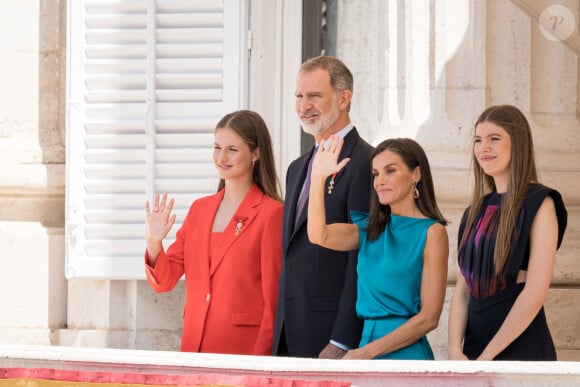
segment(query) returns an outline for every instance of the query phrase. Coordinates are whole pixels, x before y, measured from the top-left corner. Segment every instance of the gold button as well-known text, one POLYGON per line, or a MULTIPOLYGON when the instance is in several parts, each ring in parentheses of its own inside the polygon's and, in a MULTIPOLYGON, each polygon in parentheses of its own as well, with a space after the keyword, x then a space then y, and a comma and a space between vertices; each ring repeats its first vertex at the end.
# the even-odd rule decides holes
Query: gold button
POLYGON ((211 294, 209 293, 207 293, 206 296, 206 302, 209 302, 211 298, 211 294))

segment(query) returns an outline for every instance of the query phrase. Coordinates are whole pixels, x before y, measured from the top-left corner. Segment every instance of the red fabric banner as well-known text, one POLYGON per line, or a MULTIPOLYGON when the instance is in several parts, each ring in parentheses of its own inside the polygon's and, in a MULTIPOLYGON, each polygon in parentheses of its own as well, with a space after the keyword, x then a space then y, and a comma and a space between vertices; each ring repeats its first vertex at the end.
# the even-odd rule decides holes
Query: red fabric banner
POLYGON ((331 380, 318 381, 277 378, 266 376, 244 375, 234 375, 207 373, 185 374, 156 374, 113 372, 95 372, 53 369, 47 368, 0 368, 0 387, 51 387, 55 386, 78 387, 96 387, 102 384, 108 386, 146 386, 150 387, 163 386, 209 386, 232 387, 252 387, 257 386, 280 387, 351 387, 351 382, 331 380))

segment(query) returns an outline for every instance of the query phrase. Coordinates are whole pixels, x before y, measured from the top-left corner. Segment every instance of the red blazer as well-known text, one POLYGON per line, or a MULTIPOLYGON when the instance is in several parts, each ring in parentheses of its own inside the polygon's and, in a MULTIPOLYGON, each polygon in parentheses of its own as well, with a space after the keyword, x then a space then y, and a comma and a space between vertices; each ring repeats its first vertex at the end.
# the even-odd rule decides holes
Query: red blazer
POLYGON ((225 229, 222 237, 215 250, 215 255, 210 260, 209 241, 215 214, 224 195, 224 189, 214 195, 196 200, 192 205, 181 227, 177 233, 175 242, 165 251, 161 252, 154 268, 149 265, 149 258, 146 251, 145 260, 147 280, 156 293, 170 291, 185 273, 186 297, 181 346, 181 351, 242 354, 271 355, 274 323, 282 255, 281 244, 283 205, 265 194, 254 184, 225 229), (236 236, 237 225, 241 226, 236 236))

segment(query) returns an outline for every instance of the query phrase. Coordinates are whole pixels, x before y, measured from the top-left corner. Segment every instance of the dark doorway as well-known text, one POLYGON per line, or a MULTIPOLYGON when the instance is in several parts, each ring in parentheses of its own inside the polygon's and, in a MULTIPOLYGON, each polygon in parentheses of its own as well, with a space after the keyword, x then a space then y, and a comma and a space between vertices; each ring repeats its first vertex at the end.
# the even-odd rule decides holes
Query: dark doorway
MULTIPOLYGON (((303 0, 303 18, 302 41, 302 61, 321 55, 336 55, 337 17, 338 0, 303 0)), ((314 144, 314 140, 312 136, 306 134, 301 131, 301 154, 311 149, 314 144)))

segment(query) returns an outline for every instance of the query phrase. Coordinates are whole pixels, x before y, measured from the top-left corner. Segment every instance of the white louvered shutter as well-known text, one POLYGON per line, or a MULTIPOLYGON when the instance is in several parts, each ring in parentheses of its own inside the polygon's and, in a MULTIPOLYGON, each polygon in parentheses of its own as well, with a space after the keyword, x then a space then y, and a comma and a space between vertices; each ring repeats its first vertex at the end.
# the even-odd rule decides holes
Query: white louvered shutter
POLYGON ((212 160, 213 132, 216 123, 226 113, 246 106, 247 74, 247 3, 239 0, 72 0, 68 2, 67 125, 66 236, 66 274, 68 278, 144 279, 143 257, 145 246, 145 216, 144 203, 156 193, 166 192, 175 199, 177 221, 165 242, 166 247, 171 243, 192 201, 216 191, 218 179, 212 160))

